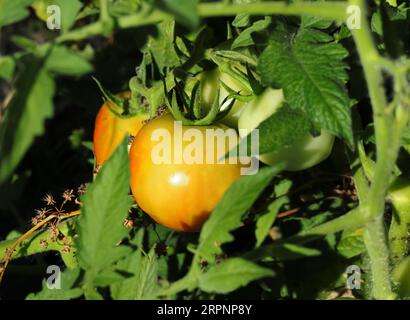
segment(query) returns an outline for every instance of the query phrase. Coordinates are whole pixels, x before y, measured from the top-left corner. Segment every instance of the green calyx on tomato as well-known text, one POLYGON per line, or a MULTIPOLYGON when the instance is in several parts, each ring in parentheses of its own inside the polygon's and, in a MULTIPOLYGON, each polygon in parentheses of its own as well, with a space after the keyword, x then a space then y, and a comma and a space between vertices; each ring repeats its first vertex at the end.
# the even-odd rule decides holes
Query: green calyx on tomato
MULTIPOLYGON (((283 161, 286 165, 286 170, 291 171, 298 171, 307 169, 318 164, 327 158, 331 153, 334 141, 334 136, 327 131, 322 130, 321 134, 315 137, 308 133, 303 137, 299 139, 292 145, 284 148, 277 152, 259 155, 259 160, 266 164, 273 165, 283 161)), ((283 91, 267 88, 262 94, 246 105, 239 118, 238 123, 238 128, 242 137, 259 126, 259 124, 271 116, 283 105, 284 101, 283 91)))
POLYGON ((130 99, 132 94, 128 91, 127 94, 116 94, 118 95, 113 94, 103 87, 101 83, 95 78, 93 78, 97 84, 106 101, 110 102, 106 106, 113 114, 122 119, 136 117, 134 116, 144 115, 148 114, 148 109, 143 105, 141 96, 139 96, 139 102, 130 99))
POLYGON ((166 105, 171 113, 177 121, 181 121, 185 125, 191 125, 204 126, 212 124, 225 116, 230 110, 235 101, 233 98, 229 103, 224 111, 220 109, 231 96, 226 97, 220 104, 220 92, 219 88, 214 91, 210 99, 204 99, 202 92, 203 88, 202 80, 189 79, 192 81, 176 82, 175 86, 168 92, 165 81, 164 83, 164 87, 167 98, 166 101, 166 105))
POLYGON ((179 125, 170 113, 157 118, 152 120, 141 129, 133 141, 130 154, 131 191, 138 205, 158 223, 175 230, 190 232, 198 231, 215 208, 225 192, 240 175, 241 166, 239 163, 219 162, 219 154, 225 154, 218 143, 204 143, 203 137, 211 131, 215 134, 214 139, 226 141, 225 130, 230 130, 235 136, 234 142, 236 145, 238 137, 235 130, 229 129, 225 126, 217 124, 204 126, 179 125), (179 160, 175 159, 182 153, 190 159, 192 149, 203 161, 187 161, 185 156, 179 160), (177 129, 183 136, 189 135, 191 139, 179 141, 177 133, 177 129), (162 158, 165 154, 170 154, 166 162, 162 158), (158 148, 163 145, 164 151, 158 148), (197 136, 203 139, 198 141, 197 136))

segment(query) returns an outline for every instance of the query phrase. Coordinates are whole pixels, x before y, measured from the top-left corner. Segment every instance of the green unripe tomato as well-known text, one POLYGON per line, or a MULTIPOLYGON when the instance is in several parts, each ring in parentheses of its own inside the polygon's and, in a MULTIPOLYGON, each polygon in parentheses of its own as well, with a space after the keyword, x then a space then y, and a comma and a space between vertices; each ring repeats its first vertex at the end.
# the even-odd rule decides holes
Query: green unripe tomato
MULTIPOLYGON (((218 90, 220 90, 219 103, 222 104, 221 111, 226 110, 232 101, 232 99, 225 100, 229 95, 229 93, 221 83, 222 82, 231 89, 243 95, 249 95, 252 93, 250 88, 246 87, 241 81, 228 74, 229 73, 222 72, 218 69, 214 69, 214 70, 202 73, 200 77, 202 80, 202 100, 209 109, 217 94, 218 90)), ((229 113, 219 121, 222 123, 233 128, 237 128, 240 115, 247 102, 236 100, 233 105, 229 113)))
MULTIPOLYGON (((298 171, 307 169, 318 164, 327 158, 331 153, 334 141, 334 135, 324 130, 319 136, 315 137, 309 134, 301 138, 292 145, 277 152, 260 155, 259 158, 264 164, 273 165, 282 162, 286 162, 286 170, 291 171, 298 171)), ((282 105, 284 101, 283 91, 267 88, 264 93, 247 104, 240 116, 238 122, 238 129, 245 129, 240 131, 241 136, 243 137, 248 133, 257 128, 259 124, 275 113, 282 105)))

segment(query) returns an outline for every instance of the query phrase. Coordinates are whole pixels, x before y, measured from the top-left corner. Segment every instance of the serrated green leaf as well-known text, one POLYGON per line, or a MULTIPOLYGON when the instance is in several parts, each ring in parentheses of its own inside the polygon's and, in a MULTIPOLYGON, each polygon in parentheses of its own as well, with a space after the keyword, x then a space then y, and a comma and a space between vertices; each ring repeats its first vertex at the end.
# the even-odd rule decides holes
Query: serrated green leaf
POLYGON ((47 57, 47 60, 45 64, 45 69, 55 73, 70 76, 80 76, 90 72, 93 68, 91 64, 82 56, 74 50, 63 46, 46 44, 40 45, 30 39, 20 36, 16 36, 12 38, 14 43, 23 49, 32 53, 39 58, 47 57))
POLYGON ((7 25, 17 22, 23 19, 29 15, 29 12, 27 8, 34 0, 0 0, 0 28, 7 25))
MULTIPOLYGON (((304 137, 313 129, 312 124, 303 111, 290 108, 286 103, 271 116, 260 124, 256 129, 259 130, 259 154, 264 154, 277 151, 293 145, 296 142, 304 137)), ((247 144, 247 148, 250 152, 252 149, 252 141, 249 137, 241 140, 240 144, 247 144)))
POLYGON ((252 206, 260 194, 273 178, 276 175, 283 169, 283 166, 277 165, 278 166, 263 168, 256 175, 243 176, 230 187, 210 217, 204 225, 200 234, 197 252, 198 254, 209 261, 212 261, 214 255, 221 252, 220 246, 224 243, 232 241, 233 237, 229 232, 240 226, 242 215, 252 206))
POLYGON ((128 139, 126 136, 110 159, 104 165, 94 182, 89 185, 85 194, 82 199, 83 204, 78 226, 79 236, 76 240, 78 250, 77 254, 81 268, 95 275, 102 270, 110 266, 121 258, 126 254, 130 252, 130 248, 117 244, 121 239, 127 235, 127 231, 123 224, 124 219, 127 217, 129 209, 132 203, 128 195, 129 191, 129 161, 127 149, 127 143, 128 139))
MULTIPOLYGON (((157 66, 161 74, 164 74, 166 68, 172 68, 176 66, 181 65, 183 62, 178 55, 175 49, 174 39, 175 25, 175 21, 168 20, 161 23, 157 25, 157 36, 150 36, 144 51, 149 53, 157 66)), ((161 87, 163 92, 162 82, 161 87)))
POLYGON ((136 292, 135 297, 136 300, 148 299, 153 296, 154 296, 155 292, 158 287, 158 268, 156 254, 154 248, 152 248, 149 253, 142 258, 139 271, 137 275, 137 286, 135 292, 136 292))
POLYGON ((80 273, 80 269, 68 269, 61 273, 60 277, 61 285, 61 289, 49 289, 45 280, 42 284, 42 289, 40 292, 34 293, 29 294, 26 298, 26 300, 68 300, 77 298, 83 295, 83 290, 80 288, 74 288, 75 283, 79 277, 80 273))
POLYGON ((137 293, 137 289, 139 285, 140 278, 139 273, 142 267, 142 263, 143 259, 141 248, 144 234, 144 229, 140 229, 140 230, 135 237, 135 240, 131 243, 137 246, 138 248, 130 254, 121 260, 116 264, 115 269, 122 273, 126 273, 131 275, 131 276, 118 283, 112 284, 110 287, 112 298, 116 300, 135 300, 137 293))
POLYGON ((260 32, 268 28, 272 21, 271 17, 266 16, 263 20, 259 20, 255 22, 249 27, 242 31, 239 35, 233 42, 231 48, 234 49, 241 47, 245 47, 254 44, 254 39, 253 41, 252 35, 253 33, 260 32))
POLYGON ((284 204, 288 202, 287 197, 280 197, 272 202, 268 207, 267 212, 258 219, 256 224, 255 235, 257 241, 255 246, 258 247, 261 245, 267 236, 275 220, 280 209, 284 204))
POLYGON ((0 126, 0 184, 6 180, 15 169, 21 160, 35 138, 44 132, 44 121, 53 114, 53 105, 52 101, 55 89, 55 85, 53 80, 44 68, 44 60, 35 58, 30 56, 23 61, 24 68, 20 74, 15 85, 18 90, 7 107, 3 121, 0 126))
POLYGON ((272 277, 274 274, 272 270, 261 267, 253 263, 241 258, 232 258, 210 268, 210 270, 205 273, 200 275, 198 281, 200 289, 207 292, 212 292, 224 294, 231 292, 255 280, 266 277, 272 277))
POLYGON ((345 86, 348 77, 346 71, 347 66, 342 60, 347 57, 348 53, 341 44, 332 42, 332 37, 318 30, 304 28, 293 34, 283 31, 276 31, 272 36, 268 46, 261 55, 258 62, 258 67, 263 83, 270 85, 274 84, 283 89, 286 100, 291 107, 305 111, 309 118, 321 128, 326 129, 336 135, 345 139, 348 143, 353 144, 352 124, 350 109, 350 101, 345 86))

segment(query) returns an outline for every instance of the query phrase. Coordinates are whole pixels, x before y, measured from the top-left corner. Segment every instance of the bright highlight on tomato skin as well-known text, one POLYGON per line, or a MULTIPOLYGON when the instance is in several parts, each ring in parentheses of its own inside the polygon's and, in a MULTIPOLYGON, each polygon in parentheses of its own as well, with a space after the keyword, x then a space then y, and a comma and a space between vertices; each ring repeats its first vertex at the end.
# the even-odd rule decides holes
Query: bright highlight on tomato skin
MULTIPOLYGON (((94 148, 94 152, 97 166, 101 166, 110 157, 126 134, 133 136, 137 134, 144 124, 145 121, 150 117, 146 114, 140 114, 125 118, 121 118, 110 111, 108 104, 112 103, 108 101, 100 108, 96 118, 93 138, 94 148)), ((130 96, 129 91, 118 95, 119 97, 126 98, 130 96)))
MULTIPOLYGON (((138 205, 158 223, 167 227, 178 231, 193 232, 198 231, 214 209, 223 196, 225 192, 240 175, 241 164, 218 163, 188 164, 184 163, 176 164, 172 159, 170 163, 155 164, 158 163, 151 157, 153 148, 159 143, 151 139, 154 131, 158 129, 167 129, 172 135, 174 128, 174 118, 168 114, 147 123, 137 135, 131 147, 130 154, 131 190, 138 205)), ((217 125, 212 126, 194 127, 205 135, 206 129, 221 127, 217 125)), ((183 132, 193 126, 183 126, 183 132)), ((204 145, 204 157, 209 149, 204 145)), ((183 141, 183 147, 187 146, 190 142, 183 141)), ((173 148, 174 140, 169 147, 173 148)))

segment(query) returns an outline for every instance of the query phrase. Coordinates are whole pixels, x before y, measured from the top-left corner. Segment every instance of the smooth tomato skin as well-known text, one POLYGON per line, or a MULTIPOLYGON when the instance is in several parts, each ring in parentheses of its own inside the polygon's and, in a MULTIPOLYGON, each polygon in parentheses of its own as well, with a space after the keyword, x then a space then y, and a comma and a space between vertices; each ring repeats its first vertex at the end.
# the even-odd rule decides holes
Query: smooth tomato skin
MULTIPOLYGON (((264 163, 269 165, 273 165, 281 162, 285 162, 287 171, 301 171, 312 167, 327 159, 332 150, 334 142, 334 136, 327 131, 322 130, 321 134, 314 138, 310 133, 301 138, 292 145, 277 152, 260 155, 259 160, 264 163)), ((277 111, 282 105, 284 98, 282 90, 275 90, 268 87, 263 94, 252 101, 246 106, 242 112, 238 122, 238 129, 245 129, 239 134, 243 137, 246 136, 245 131, 249 132, 258 127, 258 125, 277 111)))
MULTIPOLYGON (((193 232, 198 231, 221 199, 225 192, 240 175, 240 164, 198 164, 176 163, 172 161, 166 164, 156 164, 151 157, 153 149, 159 142, 151 139, 153 132, 157 129, 164 129, 169 130, 173 138, 174 129, 174 118, 168 114, 149 122, 138 134, 131 147, 130 154, 131 187, 132 193, 138 205, 159 224, 178 231, 193 232)), ((197 128, 203 133, 210 128, 218 128, 218 126, 195 127, 189 126, 182 127, 183 132, 190 128, 197 128)), ((171 139, 171 149, 174 145, 174 138, 171 139)), ((190 143, 183 141, 183 147, 190 143)), ((204 153, 208 150, 204 148, 204 153)))
MULTIPOLYGON (((107 106, 107 104, 112 102, 107 101, 100 109, 97 115, 95 123, 93 140, 94 146, 94 152, 96 160, 96 165, 101 166, 110 157, 127 133, 132 136, 135 136, 144 125, 144 121, 150 117, 146 114, 142 114, 127 118, 121 118, 111 112, 107 106)), ((127 92, 119 94, 120 97, 127 98, 130 96, 130 92, 127 92)))

